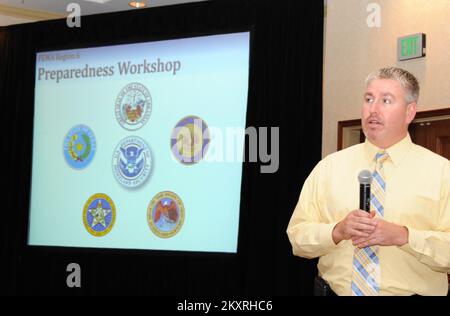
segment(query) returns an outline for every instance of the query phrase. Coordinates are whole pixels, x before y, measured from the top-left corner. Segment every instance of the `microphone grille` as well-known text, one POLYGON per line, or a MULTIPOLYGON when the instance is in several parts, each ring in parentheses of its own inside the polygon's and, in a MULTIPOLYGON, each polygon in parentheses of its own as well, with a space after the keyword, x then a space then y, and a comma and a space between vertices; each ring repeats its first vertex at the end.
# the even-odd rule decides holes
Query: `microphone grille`
POLYGON ((360 184, 371 184, 372 180, 372 173, 370 171, 366 170, 362 170, 358 175, 358 180, 360 184))

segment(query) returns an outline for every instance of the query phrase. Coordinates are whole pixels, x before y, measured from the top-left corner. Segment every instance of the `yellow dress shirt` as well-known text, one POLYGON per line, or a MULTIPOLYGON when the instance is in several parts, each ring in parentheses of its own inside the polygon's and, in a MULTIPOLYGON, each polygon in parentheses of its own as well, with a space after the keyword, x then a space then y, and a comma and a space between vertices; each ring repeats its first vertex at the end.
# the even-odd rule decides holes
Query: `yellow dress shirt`
MULTIPOLYGON (((400 247, 394 246, 380 246, 379 259, 381 271, 380 295, 446 295, 448 290, 447 274, 450 270, 450 161, 420 146, 413 144, 408 134, 404 139, 387 149, 389 157, 384 166, 386 188, 384 208, 384 220, 407 227, 409 232, 408 243, 400 247)), ((343 240, 336 245, 332 239, 332 231, 335 225, 351 211, 359 208, 359 183, 357 177, 360 171, 365 169, 371 171, 375 170, 375 155, 380 149, 367 141, 363 144, 359 144, 327 156, 314 169, 305 182, 297 205, 287 228, 287 233, 295 255, 308 258, 320 257, 318 265, 319 274, 326 280, 338 295, 351 295, 351 282, 354 247, 351 240, 343 240)))

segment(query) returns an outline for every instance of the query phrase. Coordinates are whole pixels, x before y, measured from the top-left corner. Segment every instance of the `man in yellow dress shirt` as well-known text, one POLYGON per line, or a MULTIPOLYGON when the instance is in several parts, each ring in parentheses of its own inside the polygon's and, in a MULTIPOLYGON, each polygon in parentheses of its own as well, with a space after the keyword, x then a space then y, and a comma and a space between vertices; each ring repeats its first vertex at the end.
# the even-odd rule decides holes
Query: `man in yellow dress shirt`
POLYGON ((413 144, 408 133, 408 126, 414 119, 419 92, 419 85, 416 78, 407 71, 397 68, 384 68, 368 76, 362 111, 362 125, 366 138, 365 143, 356 145, 330 155, 318 163, 305 182, 297 205, 290 220, 287 233, 295 255, 307 258, 320 257, 318 264, 319 276, 328 283, 334 293, 338 295, 356 295, 353 290, 354 266, 354 254, 360 249, 371 249, 377 247, 376 257, 380 275, 375 295, 446 295, 448 290, 447 273, 450 273, 450 161, 420 146, 413 144), (375 157, 381 150, 388 154, 383 164, 385 191, 383 199, 384 215, 379 217, 373 210, 369 213, 359 209, 359 183, 357 177, 361 170, 375 170, 376 162, 375 157))

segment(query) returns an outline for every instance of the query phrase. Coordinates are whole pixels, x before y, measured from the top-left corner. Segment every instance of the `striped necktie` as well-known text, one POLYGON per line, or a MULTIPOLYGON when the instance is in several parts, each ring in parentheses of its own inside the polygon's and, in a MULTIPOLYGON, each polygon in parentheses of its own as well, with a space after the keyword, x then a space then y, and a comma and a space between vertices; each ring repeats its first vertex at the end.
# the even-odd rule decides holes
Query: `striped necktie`
MULTIPOLYGON (((379 246, 375 245, 376 246, 367 247, 360 249, 355 247, 353 259, 353 267, 351 288, 353 296, 374 296, 379 295, 380 287, 380 267, 378 255, 379 251, 379 246)), ((383 168, 383 164, 389 156, 385 151, 377 153, 375 158, 376 162, 376 167, 373 173, 373 180, 371 186, 371 209, 375 210, 377 214, 376 216, 380 218, 384 217, 384 205, 386 185, 385 184, 383 168)))

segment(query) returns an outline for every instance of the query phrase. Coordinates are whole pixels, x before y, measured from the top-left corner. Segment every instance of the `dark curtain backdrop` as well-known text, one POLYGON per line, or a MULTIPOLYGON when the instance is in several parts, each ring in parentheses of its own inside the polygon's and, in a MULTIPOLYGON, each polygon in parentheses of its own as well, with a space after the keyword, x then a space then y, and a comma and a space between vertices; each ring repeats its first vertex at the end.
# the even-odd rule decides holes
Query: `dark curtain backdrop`
POLYGON ((2 191, 0 287, 3 294, 131 294, 166 295, 312 295, 316 261, 293 257, 285 230, 298 198, 303 181, 321 157, 322 107, 323 10, 323 1, 273 0, 224 0, 155 8, 131 12, 89 16, 81 18, 82 28, 68 28, 65 20, 48 21, 0 28, 0 75, 2 191), (280 128, 280 166, 275 174, 260 174, 260 163, 245 162, 243 169, 238 254, 232 255, 138 251, 121 251, 27 247, 28 207, 30 190, 34 88, 34 58, 36 50, 112 44, 246 30, 252 29, 251 58, 247 126, 271 126, 280 128), (82 288, 70 289, 66 286, 66 266, 73 261, 81 265, 82 288))

